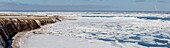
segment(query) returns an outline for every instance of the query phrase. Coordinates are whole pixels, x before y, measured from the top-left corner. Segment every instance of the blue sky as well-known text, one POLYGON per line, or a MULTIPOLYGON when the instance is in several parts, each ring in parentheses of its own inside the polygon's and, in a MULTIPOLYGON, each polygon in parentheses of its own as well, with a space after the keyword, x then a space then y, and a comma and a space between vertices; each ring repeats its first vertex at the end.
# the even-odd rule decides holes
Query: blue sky
POLYGON ((156 11, 154 10, 163 11, 170 11, 170 0, 0 0, 0 10, 113 10, 128 11, 156 11))

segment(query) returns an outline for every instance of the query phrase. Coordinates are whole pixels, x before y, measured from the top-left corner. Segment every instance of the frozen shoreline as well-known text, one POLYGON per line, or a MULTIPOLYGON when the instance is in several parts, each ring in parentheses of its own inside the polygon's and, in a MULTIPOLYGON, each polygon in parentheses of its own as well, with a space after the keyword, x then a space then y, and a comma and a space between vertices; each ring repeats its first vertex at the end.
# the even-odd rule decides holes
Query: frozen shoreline
MULTIPOLYGON (((146 48, 139 45, 132 43, 120 43, 116 42, 118 43, 114 42, 113 43, 109 42, 106 42, 98 40, 93 39, 91 40, 80 38, 67 34, 65 34, 60 32, 56 33, 58 32, 53 32, 54 31, 48 30, 52 32, 46 33, 40 32, 38 31, 40 31, 44 30, 44 29, 45 28, 41 29, 35 30, 25 33, 27 32, 23 33, 26 35, 21 35, 22 33, 19 34, 23 37, 19 38, 22 40, 20 40, 18 45, 20 45, 17 47, 22 48, 125 48, 127 47, 134 48, 138 47, 136 48, 146 48), (33 32, 37 32, 37 33, 34 34, 33 32), (135 46, 130 46, 133 45, 135 46)), ((51 27, 54 25, 48 25, 50 26, 45 26, 46 29, 45 30, 46 30, 51 29, 51 27), (49 28, 46 28, 47 27, 49 28)))
POLYGON ((162 39, 154 36, 159 36, 160 34, 166 37, 166 36, 170 37, 169 35, 170 21, 152 20, 148 20, 133 18, 124 17, 106 18, 81 18, 81 17, 77 19, 79 20, 66 20, 45 26, 44 26, 40 29, 32 31, 29 31, 31 32, 26 34, 29 34, 28 37, 21 37, 24 41, 19 42, 19 46, 17 47, 24 48, 62 48, 100 48, 121 48, 147 48, 146 46, 142 46, 138 44, 137 45, 138 41, 142 42, 149 41, 149 43, 154 44, 155 44, 153 40, 154 39, 162 39), (131 41, 129 42, 116 42, 119 40, 127 41, 131 41), (142 39, 137 39, 137 40, 134 38, 135 36, 140 38, 142 39), (130 43, 130 42, 137 42, 135 43, 130 43), (137 36, 138 34, 141 36, 137 36), (115 42, 111 42, 114 41, 116 41, 115 42), (74 43, 76 44, 71 44, 74 43), (133 37, 131 38, 129 37, 133 37))

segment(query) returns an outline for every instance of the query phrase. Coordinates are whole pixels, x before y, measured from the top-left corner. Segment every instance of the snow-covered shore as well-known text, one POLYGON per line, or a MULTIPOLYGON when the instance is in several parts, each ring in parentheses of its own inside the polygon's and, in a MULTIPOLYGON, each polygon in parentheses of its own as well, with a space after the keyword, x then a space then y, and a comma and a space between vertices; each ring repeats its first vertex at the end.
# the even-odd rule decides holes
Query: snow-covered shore
MULTIPOLYGON (((158 36, 163 36, 163 39, 168 39, 170 34, 169 31, 170 25, 170 21, 154 20, 147 20, 130 17, 123 17, 105 18, 81 18, 81 17, 77 19, 79 20, 65 20, 61 22, 57 22, 57 23, 44 26, 40 29, 35 30, 28 32, 30 33, 24 33, 27 34, 27 37, 22 37, 18 38, 24 40, 22 41, 18 41, 19 45, 18 47, 23 48, 147 48, 147 46, 143 46, 138 44, 138 42, 145 42, 149 44, 156 44, 154 40, 155 39, 162 39, 157 37, 158 36), (134 38, 136 37, 140 39, 138 39, 134 38), (125 41, 127 42, 124 42, 125 41)), ((17 45, 16 43, 15 45, 17 45)))

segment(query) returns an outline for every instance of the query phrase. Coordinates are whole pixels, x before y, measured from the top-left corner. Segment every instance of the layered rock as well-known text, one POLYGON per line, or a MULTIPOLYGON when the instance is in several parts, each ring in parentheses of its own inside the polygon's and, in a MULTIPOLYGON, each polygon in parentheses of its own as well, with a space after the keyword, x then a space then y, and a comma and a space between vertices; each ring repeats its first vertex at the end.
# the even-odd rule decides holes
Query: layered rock
POLYGON ((61 17, 55 16, 51 17, 30 17, 16 18, 0 18, 0 47, 5 48, 10 47, 8 46, 12 46, 10 44, 13 36, 14 36, 19 32, 23 32, 32 30, 40 28, 40 26, 45 25, 52 23, 54 23, 58 21, 61 21, 61 17))

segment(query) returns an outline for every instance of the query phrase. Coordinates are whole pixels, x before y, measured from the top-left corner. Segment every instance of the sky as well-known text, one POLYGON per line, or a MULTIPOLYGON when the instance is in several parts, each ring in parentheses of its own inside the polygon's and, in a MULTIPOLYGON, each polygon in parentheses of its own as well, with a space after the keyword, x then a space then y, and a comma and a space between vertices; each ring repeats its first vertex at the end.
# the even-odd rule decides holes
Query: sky
POLYGON ((108 10, 123 11, 170 11, 170 0, 0 0, 0 10, 108 10))

